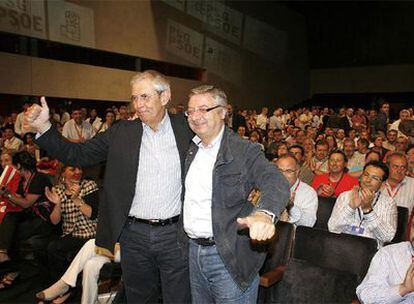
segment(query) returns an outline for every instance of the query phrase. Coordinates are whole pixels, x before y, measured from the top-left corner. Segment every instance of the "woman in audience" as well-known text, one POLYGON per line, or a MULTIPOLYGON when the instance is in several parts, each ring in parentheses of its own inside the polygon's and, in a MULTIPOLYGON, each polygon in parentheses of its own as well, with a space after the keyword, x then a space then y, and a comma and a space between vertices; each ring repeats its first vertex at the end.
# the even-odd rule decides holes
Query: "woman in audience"
POLYGON ((8 288, 12 285, 15 279, 19 276, 19 272, 16 270, 17 266, 10 263, 11 257, 9 252, 14 242, 23 239, 27 239, 35 235, 49 236, 52 232, 50 225, 46 222, 50 208, 44 193, 45 187, 50 186, 50 181, 45 175, 36 171, 36 162, 34 158, 30 153, 23 151, 15 154, 12 160, 19 173, 22 177, 18 186, 16 193, 11 192, 7 190, 3 192, 3 196, 11 203, 22 208, 21 212, 10 212, 6 214, 0 227, 0 265, 8 262, 12 271, 4 275, 0 283, 0 289, 8 288), (18 229, 18 227, 25 224, 28 225, 27 229, 18 229))
POLYGON ((29 132, 24 134, 23 139, 24 146, 23 151, 26 151, 30 153, 35 158, 37 162, 39 161, 41 156, 39 147, 35 144, 34 140, 35 138, 35 134, 29 132))
POLYGON ((106 112, 105 118, 105 122, 102 122, 101 126, 100 127, 97 132, 103 132, 110 128, 111 127, 115 121, 115 116, 116 118, 114 111, 110 109, 109 108, 106 112))
POLYGON ((9 152, 3 152, 0 157, 2 173, 0 177, 0 184, 1 188, 0 193, 0 225, 5 215, 9 212, 15 212, 23 210, 20 206, 17 206, 9 202, 7 198, 3 194, 4 192, 11 193, 15 194, 18 188, 20 181, 20 175, 17 170, 17 168, 13 165, 12 160, 12 154, 9 152))
POLYGON ((87 240, 95 237, 97 220, 98 198, 98 188, 96 183, 91 180, 82 179, 82 169, 70 166, 63 167, 60 183, 51 189, 46 188, 46 196, 54 205, 53 210, 50 215, 51 222, 55 225, 62 223, 62 233, 61 237, 50 242, 48 246, 48 260, 52 279, 56 280, 62 275, 72 259, 87 240))
POLYGON ((337 142, 334 136, 333 135, 330 135, 326 136, 326 142, 328 143, 329 151, 332 152, 330 151, 335 151, 337 148, 337 142))

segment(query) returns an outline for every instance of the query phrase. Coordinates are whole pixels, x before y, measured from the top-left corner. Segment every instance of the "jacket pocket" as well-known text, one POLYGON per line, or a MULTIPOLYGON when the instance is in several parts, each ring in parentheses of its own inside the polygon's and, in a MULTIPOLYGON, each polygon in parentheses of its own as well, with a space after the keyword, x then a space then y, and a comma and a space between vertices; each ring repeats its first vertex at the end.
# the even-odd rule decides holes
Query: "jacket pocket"
POLYGON ((242 178, 240 173, 233 174, 222 175, 219 180, 221 185, 220 185, 222 197, 222 200, 225 206, 228 207, 236 206, 244 203, 244 200, 243 193, 244 195, 242 178))

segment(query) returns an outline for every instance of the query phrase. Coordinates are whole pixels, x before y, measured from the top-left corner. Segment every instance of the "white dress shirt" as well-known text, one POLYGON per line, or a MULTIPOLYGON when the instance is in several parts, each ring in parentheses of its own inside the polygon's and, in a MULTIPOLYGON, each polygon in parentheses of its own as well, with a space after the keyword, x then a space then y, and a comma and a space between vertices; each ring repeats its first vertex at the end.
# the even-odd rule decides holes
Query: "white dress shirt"
POLYGON ((81 136, 84 140, 88 140, 94 136, 94 132, 91 125, 87 122, 83 121, 81 126, 78 126, 72 118, 71 120, 67 121, 63 127, 62 134, 65 138, 71 139, 73 140, 77 140, 81 139, 81 136))
POLYGON ((392 190, 387 180, 383 186, 383 190, 384 194, 389 196, 394 199, 398 206, 405 207, 409 209, 409 215, 412 211, 414 206, 414 178, 410 177, 405 177, 400 184, 393 189, 392 190))
POLYGON ((376 239, 381 247, 383 242, 388 242, 392 240, 395 234, 397 226, 397 206, 390 196, 385 195, 380 191, 377 192, 372 206, 373 210, 369 214, 364 214, 361 208, 352 209, 349 204, 352 198, 352 190, 349 190, 340 194, 337 199, 330 218, 328 222, 328 227, 330 232, 341 233, 349 233, 349 228, 354 227, 363 228, 363 233, 359 234, 362 236, 376 239))
POLYGON ((368 271, 363 281, 357 288, 356 292, 359 298, 364 304, 373 303, 381 304, 414 303, 414 293, 412 292, 403 297, 400 296, 399 291, 399 285, 404 282, 405 276, 408 269, 412 262, 412 257, 414 254, 412 246, 410 242, 403 242, 395 244, 389 245, 382 248, 377 252, 372 260, 368 271))
POLYGON ((139 157, 139 163, 135 189, 135 193, 129 215, 141 219, 167 219, 180 214, 181 208, 181 192, 182 188, 181 179, 181 163, 175 137, 168 114, 166 113, 163 119, 160 123, 156 132, 155 132, 147 125, 143 123, 143 132, 141 142, 139 157))
POLYGON ((4 148, 15 152, 19 152, 23 147, 24 142, 15 136, 13 136, 13 137, 4 141, 4 148))
POLYGON ((290 189, 291 193, 295 192, 294 197, 294 203, 293 207, 289 211, 288 216, 288 222, 292 223, 296 226, 304 226, 313 227, 316 221, 316 215, 318 207, 318 199, 316 191, 312 187, 301 181, 298 178, 290 189))
POLYGON ((212 188, 213 170, 217 157, 224 131, 224 126, 218 136, 213 140, 211 144, 206 147, 202 144, 201 139, 197 136, 193 137, 193 141, 199 148, 189 169, 185 181, 185 185, 184 214, 183 218, 185 231, 190 238, 206 238, 213 237, 212 220, 211 212, 212 204, 212 188))

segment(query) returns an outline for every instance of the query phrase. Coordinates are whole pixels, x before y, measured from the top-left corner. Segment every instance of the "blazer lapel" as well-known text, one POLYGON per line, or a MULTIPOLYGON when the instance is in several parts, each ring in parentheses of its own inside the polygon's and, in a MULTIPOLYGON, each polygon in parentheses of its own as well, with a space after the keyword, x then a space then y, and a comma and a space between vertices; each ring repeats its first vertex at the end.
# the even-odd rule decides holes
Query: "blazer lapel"
POLYGON ((134 179, 134 183, 135 183, 137 175, 139 163, 140 146, 141 146, 143 131, 142 123, 139 119, 135 119, 137 120, 132 121, 128 128, 128 132, 125 133, 125 136, 128 136, 127 140, 128 144, 128 149, 131 166, 132 172, 134 179))

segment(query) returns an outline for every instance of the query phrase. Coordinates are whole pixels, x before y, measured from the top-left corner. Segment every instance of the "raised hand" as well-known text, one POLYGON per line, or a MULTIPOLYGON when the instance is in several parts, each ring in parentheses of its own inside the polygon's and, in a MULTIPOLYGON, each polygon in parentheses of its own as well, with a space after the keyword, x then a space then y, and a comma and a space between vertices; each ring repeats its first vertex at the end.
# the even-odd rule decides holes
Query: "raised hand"
POLYGON ((51 124, 49 120, 49 109, 45 97, 41 97, 40 102, 41 100, 41 106, 37 104, 33 104, 32 106, 27 109, 24 115, 23 129, 27 130, 30 126, 38 132, 42 134, 50 128, 51 124))
POLYGON ((51 188, 53 189, 51 191, 49 187, 45 187, 45 194, 48 200, 56 205, 60 205, 61 202, 58 194, 55 188, 51 188))
POLYGON ((353 209, 355 209, 361 206, 362 202, 360 194, 359 195, 360 187, 358 186, 356 186, 352 189, 351 194, 351 199, 349 203, 349 206, 353 209))

